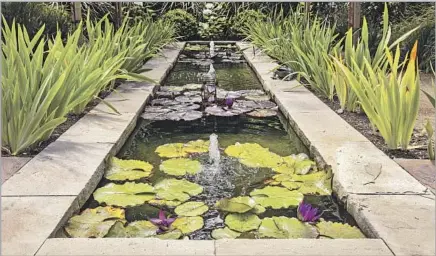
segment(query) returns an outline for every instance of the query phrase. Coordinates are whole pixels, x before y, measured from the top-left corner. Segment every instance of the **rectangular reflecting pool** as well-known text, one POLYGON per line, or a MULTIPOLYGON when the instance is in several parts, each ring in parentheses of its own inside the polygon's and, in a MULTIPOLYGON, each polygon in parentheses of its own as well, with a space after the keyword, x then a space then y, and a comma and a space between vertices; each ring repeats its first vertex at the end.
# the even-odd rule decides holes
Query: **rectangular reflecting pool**
POLYGON ((365 238, 349 214, 345 212, 332 195, 331 184, 332 176, 331 171, 318 168, 317 164, 308 157, 309 151, 289 126, 277 107, 263 91, 260 83, 234 45, 216 45, 213 52, 206 46, 188 44, 162 86, 150 101, 131 135, 116 157, 110 159, 103 178, 91 197, 78 214, 69 219, 64 228, 65 235, 69 237, 157 237, 163 239, 180 239, 203 240, 229 238, 239 239, 292 238, 365 238), (216 78, 216 90, 210 94, 210 85, 205 82, 210 75, 216 78))

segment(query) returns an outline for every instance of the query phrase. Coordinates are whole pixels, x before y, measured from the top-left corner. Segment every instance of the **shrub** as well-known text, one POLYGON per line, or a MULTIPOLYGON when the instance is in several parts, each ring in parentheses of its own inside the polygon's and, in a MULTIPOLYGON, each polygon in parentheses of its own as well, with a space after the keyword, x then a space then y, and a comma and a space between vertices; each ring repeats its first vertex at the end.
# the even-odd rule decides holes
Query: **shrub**
POLYGON ((197 22, 194 16, 184 10, 180 9, 169 10, 163 17, 163 20, 174 24, 176 32, 176 35, 183 39, 184 40, 188 40, 194 38, 197 34, 197 22))
POLYGON ((27 30, 27 32, 31 37, 36 34, 43 25, 45 26, 44 34, 51 36, 56 36, 58 25, 62 35, 66 35, 69 31, 71 27, 71 18, 69 14, 62 6, 52 5, 44 3, 30 2, 1 2, 2 13, 7 23, 10 25, 14 19, 16 22, 25 26, 27 30))
POLYGON ((234 35, 239 36, 243 36, 243 30, 246 29, 246 23, 249 22, 261 22, 265 20, 266 19, 266 15, 256 10, 255 10, 247 9, 249 10, 244 10, 240 12, 239 12, 234 16, 232 20, 231 31, 234 35))
POLYGON ((201 37, 207 39, 220 39, 225 37, 228 31, 229 25, 228 18, 224 12, 223 7, 224 3, 206 3, 202 12, 202 19, 199 23, 199 27, 198 32, 201 37))

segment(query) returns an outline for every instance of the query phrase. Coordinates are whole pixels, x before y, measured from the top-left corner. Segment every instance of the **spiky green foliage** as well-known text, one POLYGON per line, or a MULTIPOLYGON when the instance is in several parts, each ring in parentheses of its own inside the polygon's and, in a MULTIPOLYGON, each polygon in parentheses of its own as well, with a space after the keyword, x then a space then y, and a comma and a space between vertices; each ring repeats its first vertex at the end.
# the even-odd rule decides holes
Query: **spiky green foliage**
POLYGON ((362 67, 356 61, 352 60, 352 69, 348 68, 339 61, 336 61, 347 81, 358 97, 362 107, 371 122, 379 131, 389 148, 395 149, 400 147, 406 150, 410 141, 418 111, 419 105, 419 75, 416 56, 417 52, 417 44, 416 42, 410 54, 410 58, 405 69, 406 60, 400 64, 400 52, 398 44, 394 57, 389 47, 385 46, 386 61, 387 65, 373 67, 370 61, 364 55, 362 67), (386 73, 388 69, 390 73, 386 73))
POLYGON ((83 44, 79 43, 82 36, 82 22, 73 33, 63 40, 60 32, 51 40, 45 41, 43 37, 44 26, 38 31, 34 37, 30 37, 24 26, 13 23, 10 27, 4 22, 3 30, 2 53, 2 143, 5 150, 15 155, 41 141, 48 139, 55 128, 66 120, 65 116, 70 112, 81 113, 90 101, 97 99, 100 92, 106 89, 117 79, 146 80, 146 77, 131 73, 139 70, 144 62, 155 54, 166 44, 174 39, 172 26, 164 22, 152 22, 148 20, 140 22, 128 27, 127 22, 123 22, 123 28, 115 32, 113 25, 105 17, 96 23, 88 19, 86 23, 87 38, 83 44))
POLYGON ((266 53, 287 65, 294 71, 302 75, 312 88, 318 93, 330 99, 334 97, 334 87, 332 75, 328 70, 329 60, 328 54, 337 48, 340 52, 340 44, 335 42, 337 36, 334 32, 334 25, 332 26, 319 20, 316 16, 307 16, 301 8, 297 8, 286 17, 280 13, 270 18, 265 22, 253 22, 248 24, 244 32, 255 45, 263 49, 266 53))

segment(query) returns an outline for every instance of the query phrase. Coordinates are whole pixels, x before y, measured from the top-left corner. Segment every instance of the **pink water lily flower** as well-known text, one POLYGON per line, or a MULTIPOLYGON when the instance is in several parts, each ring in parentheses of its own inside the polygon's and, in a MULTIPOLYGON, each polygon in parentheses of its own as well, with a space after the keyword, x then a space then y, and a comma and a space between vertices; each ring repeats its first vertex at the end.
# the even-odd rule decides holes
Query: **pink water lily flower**
POLYGON ((160 208, 159 214, 159 218, 151 218, 150 221, 152 223, 158 227, 159 228, 157 232, 158 233, 162 233, 168 230, 171 225, 175 220, 175 218, 167 218, 165 215, 164 211, 161 209, 160 208))
POLYGON ((307 222, 314 222, 319 219, 322 214, 323 213, 318 214, 318 208, 312 207, 313 206, 307 203, 301 202, 300 203, 297 210, 297 217, 300 221, 307 222))

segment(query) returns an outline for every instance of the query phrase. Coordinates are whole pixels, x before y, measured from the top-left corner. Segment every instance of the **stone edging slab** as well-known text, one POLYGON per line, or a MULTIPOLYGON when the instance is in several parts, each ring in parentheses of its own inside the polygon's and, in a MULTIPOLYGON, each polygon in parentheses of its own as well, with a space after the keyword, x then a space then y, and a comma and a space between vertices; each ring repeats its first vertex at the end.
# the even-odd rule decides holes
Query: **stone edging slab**
MULTIPOLYGON (((109 156, 116 154, 134 128, 139 115, 158 84, 134 82, 121 84, 117 89, 117 93, 112 93, 105 100, 111 103, 122 115, 115 114, 106 106, 102 102, 98 105, 76 123, 56 140, 31 160, 2 185, 2 255, 34 255, 48 237, 52 236, 61 225, 76 211, 85 203, 100 181, 103 175, 106 161, 109 156)), ((142 68, 150 70, 142 74, 161 84, 173 66, 185 43, 177 43, 171 46, 165 47, 160 55, 149 60, 142 68)))
POLYGON ((435 249, 435 200, 434 195, 428 192, 426 187, 421 184, 369 141, 308 90, 295 80, 289 81, 273 80, 271 70, 278 65, 272 58, 245 43, 237 43, 238 47, 243 50, 246 60, 256 73, 264 88, 275 101, 295 131, 310 150, 312 156, 322 165, 331 167, 333 171, 333 189, 339 199, 345 203, 348 211, 352 214, 361 229, 370 237, 383 239, 395 255, 435 255, 435 249))
POLYGON ((289 256, 347 256, 351 255, 370 256, 394 256, 381 239, 269 239, 252 240, 254 239, 208 240, 162 240, 154 238, 114 238, 92 239, 82 238, 70 239, 56 238, 47 240, 37 254, 39 256, 81 256, 90 255, 97 256, 102 255, 113 256, 117 255, 146 256, 157 256, 161 255, 172 256, 190 256, 194 255, 209 256, 250 256, 254 255, 289 256))

